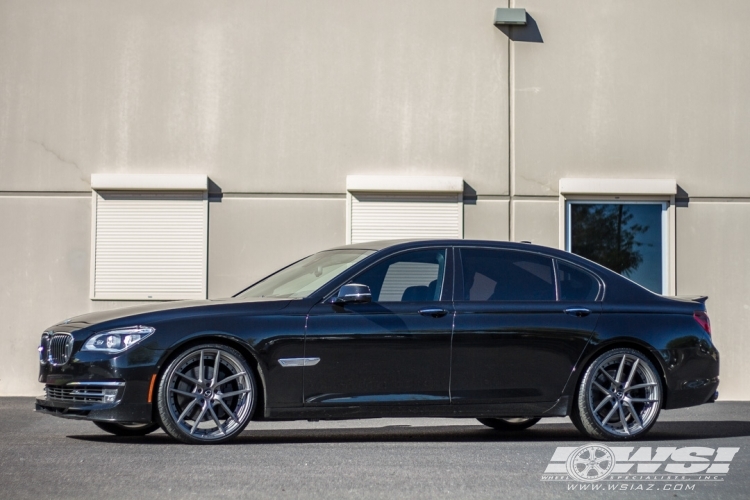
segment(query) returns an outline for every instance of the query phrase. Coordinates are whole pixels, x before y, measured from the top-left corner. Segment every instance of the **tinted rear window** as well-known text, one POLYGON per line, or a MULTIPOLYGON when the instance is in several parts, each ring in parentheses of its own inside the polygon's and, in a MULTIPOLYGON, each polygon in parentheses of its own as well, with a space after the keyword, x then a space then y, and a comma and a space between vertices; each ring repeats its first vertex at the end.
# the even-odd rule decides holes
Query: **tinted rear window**
POLYGON ((599 282, 589 273, 575 266, 558 261, 558 275, 560 287, 560 300, 569 301, 591 301, 595 300, 599 292, 599 282))
POLYGON ((461 253, 464 281, 464 300, 475 301, 555 301, 555 289, 552 259, 532 253, 509 250, 463 248, 461 253))

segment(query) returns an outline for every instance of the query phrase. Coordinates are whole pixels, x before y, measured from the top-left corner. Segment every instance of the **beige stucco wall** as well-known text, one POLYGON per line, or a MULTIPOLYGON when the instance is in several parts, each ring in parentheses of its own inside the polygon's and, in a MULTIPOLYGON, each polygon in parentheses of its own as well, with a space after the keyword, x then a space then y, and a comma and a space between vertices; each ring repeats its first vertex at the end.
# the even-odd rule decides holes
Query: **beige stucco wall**
POLYGON ((0 336, 4 344, 0 352, 0 396, 35 395, 41 393, 42 387, 37 381, 39 340, 44 329, 66 318, 89 312, 135 305, 140 302, 89 301, 91 236, 91 193, 35 195, 0 193, 0 233, 3 238, 0 247, 0 275, 3 284, 0 302, 0 315, 3 319, 0 336))
POLYGON ((0 181, 0 190, 51 191, 88 190, 91 172, 207 173, 224 192, 279 193, 343 193, 347 174, 421 174, 463 176, 480 194, 507 194, 508 142, 507 105, 507 38, 490 24, 497 1, 422 0, 405 2, 322 0, 313 2, 296 0, 205 2, 201 0, 100 2, 96 0, 83 1, 3 0, 0 6, 0 165, 6 166, 0 181))
POLYGON ((730 0, 709 11, 699 1, 621 2, 616 0, 555 2, 543 0, 528 0, 514 3, 527 9, 536 22, 544 43, 513 42, 512 116, 512 175, 513 239, 558 246, 559 216, 558 182, 560 178, 675 178, 681 190, 677 197, 690 202, 676 212, 676 294, 709 294, 708 309, 722 356, 721 399, 750 399, 746 383, 750 344, 747 339, 747 304, 750 262, 744 255, 750 232, 750 169, 745 168, 750 162, 750 98, 745 90, 750 86, 750 61, 744 49, 750 42, 745 25, 750 15, 750 3, 730 0))
POLYGON ((3 347, 0 351, 0 395, 29 395, 41 392, 41 385, 36 382, 38 371, 38 355, 36 351, 42 331, 48 326, 79 312, 89 312, 91 301, 88 300, 90 239, 90 195, 73 197, 31 196, 0 196, 0 232, 4 240, 0 248, 0 275, 2 279, 2 299, 0 303, 0 315, 3 319, 0 330, 3 347))
POLYGON ((750 2, 735 0, 708 4, 697 0, 626 1, 614 0, 570 0, 563 2, 544 0, 515 1, 536 18, 544 43, 514 43, 515 157, 516 161, 515 192, 520 195, 556 195, 559 177, 605 177, 674 178, 690 196, 750 196, 750 169, 742 168, 750 159, 750 110, 747 89, 750 85, 750 61, 746 47, 750 46, 750 33, 746 28, 750 13, 750 2))
POLYGON ((677 293, 687 295, 709 295, 707 306, 711 320, 714 340, 721 354, 721 384, 719 388, 722 398, 727 400, 750 399, 747 388, 747 382, 749 374, 750 340, 747 329, 750 322, 750 254, 747 250, 750 245, 750 200, 726 202, 691 202, 687 208, 677 208, 677 293))
POLYGON ((466 201, 464 205, 464 237, 468 239, 476 239, 499 240, 507 241, 509 237, 509 203, 507 199, 477 199, 470 201, 466 201))
POLYGON ((345 181, 352 174, 461 176, 467 183, 463 233, 466 238, 512 239, 559 246, 558 180, 562 177, 675 178, 689 204, 677 210, 677 294, 710 294, 708 305, 722 356, 722 399, 750 399, 750 390, 743 383, 750 351, 745 330, 750 263, 745 257, 750 223, 750 94, 749 34, 745 28, 750 6, 745 0, 727 0, 709 11, 697 0, 634 1, 538 0, 512 1, 532 15, 544 43, 513 41, 492 25, 493 11, 508 1, 462 0, 366 1, 350 0, 198 1, 0 0, 0 235, 0 277, 6 287, 0 306, 7 349, 0 350, 0 395, 36 394, 36 346, 43 327, 71 315, 125 303, 89 301, 91 173, 201 173, 210 177, 208 290, 211 298, 225 296, 291 260, 345 241, 345 181))
POLYGON ((346 210, 346 201, 343 196, 338 198, 317 198, 301 197, 271 198, 267 197, 237 198, 223 197, 220 202, 210 202, 209 207, 209 269, 208 298, 219 298, 233 295, 259 279, 284 266, 317 251, 345 244, 346 210))
MULTIPOLYGON (((140 302, 89 301, 91 234, 91 195, 47 196, 0 196, 0 230, 4 243, 0 248, 0 274, 3 280, 3 296, 0 302, 0 314, 3 318, 0 336, 6 343, 0 354, 0 395, 35 395, 42 390, 37 382, 38 366, 37 346, 43 329, 66 318, 92 311, 130 306, 140 302)), ((259 278, 292 261, 324 248, 344 244, 345 202, 344 198, 225 198, 209 203, 209 299, 230 296, 259 278)))
MULTIPOLYGON (((125 306, 131 303, 89 301, 90 227, 90 174, 95 173, 201 173, 210 177, 208 297, 226 296, 283 264, 319 249, 345 243, 345 181, 348 174, 460 175, 480 195, 508 195, 508 141, 507 102, 507 37, 493 28, 485 29, 496 5, 489 1, 467 3, 454 1, 372 2, 282 0, 277 2, 130 1, 126 2, 0 0, 0 197, 0 226, 13 244, 0 247, 0 276, 12 292, 1 305, 11 349, 0 355, 0 395, 36 394, 36 346, 42 329, 60 319, 91 310, 125 306), (60 267, 58 260, 74 251, 81 272, 60 267)), ((480 237, 507 239, 507 209, 492 203, 480 203, 466 213, 467 232, 480 237), (481 223, 484 216, 500 218, 497 222, 481 223)))
MULTIPOLYGON (((42 390, 36 380, 38 369, 37 347, 41 333, 49 326, 66 318, 91 311, 129 306, 139 302, 89 301, 91 234, 91 196, 86 194, 68 195, 8 195, 0 196, 0 233, 5 243, 0 248, 0 275, 3 279, 3 297, 0 301, 0 314, 4 319, 0 337, 8 343, 0 352, 0 395, 34 395, 42 390)), ((226 297, 282 266, 316 251, 345 243, 345 197, 311 197, 225 196, 209 202, 209 243, 208 298, 226 297)), ((508 222, 507 201, 478 201, 465 211, 466 237, 488 239, 506 239, 508 222)))
POLYGON ((553 200, 525 200, 513 199, 513 241, 529 241, 535 244, 558 247, 559 212, 557 198, 553 200))

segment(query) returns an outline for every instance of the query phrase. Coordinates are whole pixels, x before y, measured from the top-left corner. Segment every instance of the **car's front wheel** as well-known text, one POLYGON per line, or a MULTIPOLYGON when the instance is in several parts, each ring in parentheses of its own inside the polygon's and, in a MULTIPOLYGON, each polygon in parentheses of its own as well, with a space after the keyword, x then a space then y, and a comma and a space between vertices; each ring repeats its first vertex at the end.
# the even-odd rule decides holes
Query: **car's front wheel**
POLYGON ((640 438, 653 426, 657 419, 662 406, 663 396, 661 379, 655 367, 642 352, 628 348, 617 348, 603 353, 596 358, 586 371, 579 386, 577 398, 574 404, 571 419, 580 431, 594 439, 625 440, 640 438))
POLYGON ((541 420, 538 418, 522 418, 478 418, 477 420, 481 423, 496 430, 510 432, 523 430, 532 426, 541 420))
POLYGON ((252 370, 242 355, 233 348, 218 344, 206 344, 192 347, 179 354, 168 366, 160 379, 157 404, 159 417, 166 432, 182 442, 193 444, 220 443, 231 439, 241 433, 252 417, 256 401, 256 384, 252 370))
POLYGON ((104 431, 117 436, 130 437, 144 436, 155 431, 160 427, 158 423, 128 424, 124 424, 113 422, 94 421, 93 423, 100 429, 104 431))

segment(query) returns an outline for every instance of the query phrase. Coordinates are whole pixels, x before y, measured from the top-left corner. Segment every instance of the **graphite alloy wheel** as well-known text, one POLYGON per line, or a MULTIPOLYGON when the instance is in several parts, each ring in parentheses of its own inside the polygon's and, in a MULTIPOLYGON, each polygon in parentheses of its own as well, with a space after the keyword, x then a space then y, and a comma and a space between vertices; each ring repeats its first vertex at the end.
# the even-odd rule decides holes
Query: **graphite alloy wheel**
POLYGON ((157 405, 159 417, 166 432, 176 439, 189 444, 223 443, 241 433, 252 417, 256 401, 256 386, 252 370, 239 352, 227 346, 216 344, 194 346, 181 353, 168 366, 160 380, 157 405))
POLYGON ((520 431, 528 428, 540 421, 540 418, 479 418, 477 419, 480 423, 499 431, 520 431))
POLYGON ((662 405, 663 395, 661 380, 655 367, 641 352, 627 348, 617 348, 601 354, 589 367, 582 378, 571 416, 571 420, 581 432, 594 439, 625 440, 640 438, 653 426, 657 419, 662 405))
POLYGON ((144 436, 155 431, 160 427, 158 423, 128 424, 123 424, 115 422, 110 422, 94 421, 93 423, 99 428, 104 431, 117 436, 131 437, 144 436))

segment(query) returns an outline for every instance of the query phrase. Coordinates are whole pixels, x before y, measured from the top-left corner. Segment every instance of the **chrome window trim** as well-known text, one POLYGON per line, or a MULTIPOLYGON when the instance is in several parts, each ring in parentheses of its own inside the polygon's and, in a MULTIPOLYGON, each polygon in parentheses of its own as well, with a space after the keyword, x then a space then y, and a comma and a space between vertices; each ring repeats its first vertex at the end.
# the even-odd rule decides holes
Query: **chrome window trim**
MULTIPOLYGON (((555 292, 555 302, 560 302, 561 290, 559 279, 558 264, 557 259, 553 258, 553 263, 552 267, 555 292)), ((601 290, 601 284, 597 293, 597 298, 600 288, 601 290)))

